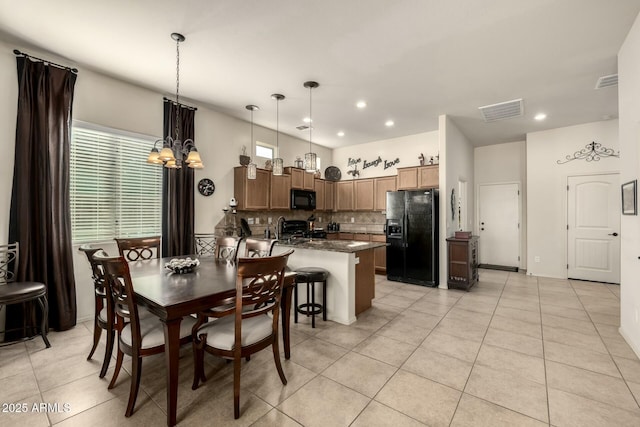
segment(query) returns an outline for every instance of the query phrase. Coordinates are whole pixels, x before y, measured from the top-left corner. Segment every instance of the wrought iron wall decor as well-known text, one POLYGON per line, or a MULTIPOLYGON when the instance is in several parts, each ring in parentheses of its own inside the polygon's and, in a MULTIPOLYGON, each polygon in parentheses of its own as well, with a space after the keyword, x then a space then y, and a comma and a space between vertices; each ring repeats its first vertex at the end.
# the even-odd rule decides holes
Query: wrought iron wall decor
POLYGON ((557 164, 564 164, 574 160, 585 160, 588 162, 594 161, 598 161, 604 157, 619 157, 619 151, 617 152, 610 148, 603 147, 601 144, 594 141, 586 145, 585 148, 575 152, 573 155, 566 155, 565 159, 557 160, 557 164))

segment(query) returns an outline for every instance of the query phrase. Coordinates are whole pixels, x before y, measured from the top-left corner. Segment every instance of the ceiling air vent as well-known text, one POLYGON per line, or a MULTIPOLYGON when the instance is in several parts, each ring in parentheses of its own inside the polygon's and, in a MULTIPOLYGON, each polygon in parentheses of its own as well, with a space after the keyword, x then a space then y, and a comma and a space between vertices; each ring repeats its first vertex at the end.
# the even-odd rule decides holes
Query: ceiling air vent
POLYGON ((296 130, 297 129, 301 131, 306 130, 310 127, 307 125, 298 125, 300 126, 296 126, 296 130))
POLYGON ((617 86, 618 84, 618 74, 613 74, 611 75, 603 76, 598 79, 596 84, 595 89, 600 89, 613 86, 617 86))
POLYGON ((485 122, 489 122, 523 116, 523 99, 517 99, 500 103, 479 107, 485 122))

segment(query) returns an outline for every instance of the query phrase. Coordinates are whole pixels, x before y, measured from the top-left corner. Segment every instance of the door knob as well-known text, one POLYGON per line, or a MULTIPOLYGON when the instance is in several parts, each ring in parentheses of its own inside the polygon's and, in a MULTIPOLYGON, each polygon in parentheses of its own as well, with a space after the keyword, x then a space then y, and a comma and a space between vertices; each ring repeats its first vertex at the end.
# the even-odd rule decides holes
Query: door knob
POLYGON ((613 236, 618 236, 618 234, 619 233, 616 232, 612 233, 608 234, 608 235, 613 236))

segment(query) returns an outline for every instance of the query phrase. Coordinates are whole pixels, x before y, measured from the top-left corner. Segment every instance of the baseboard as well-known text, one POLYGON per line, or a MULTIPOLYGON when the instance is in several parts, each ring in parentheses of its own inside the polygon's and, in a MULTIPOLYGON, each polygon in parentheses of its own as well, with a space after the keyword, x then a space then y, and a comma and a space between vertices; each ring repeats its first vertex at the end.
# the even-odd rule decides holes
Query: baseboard
POLYGON ((640 359, 640 348, 636 347, 632 341, 629 338, 622 328, 622 326, 620 326, 618 330, 619 332, 632 350, 633 350, 637 357, 640 359))
POLYGON ((479 264, 478 268, 497 270, 513 272, 518 272, 519 267, 513 267, 497 265, 489 264, 479 264))

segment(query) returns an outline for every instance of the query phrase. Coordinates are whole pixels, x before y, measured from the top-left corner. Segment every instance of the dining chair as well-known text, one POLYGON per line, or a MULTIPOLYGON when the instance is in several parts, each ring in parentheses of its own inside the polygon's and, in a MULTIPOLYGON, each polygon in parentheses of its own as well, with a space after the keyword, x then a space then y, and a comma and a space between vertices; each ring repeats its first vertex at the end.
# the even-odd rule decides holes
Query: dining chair
MULTIPOLYGON (((114 311, 116 318, 116 329, 118 333, 118 347, 115 370, 108 388, 112 389, 115 385, 125 354, 131 356, 132 366, 130 392, 125 416, 129 418, 133 413, 140 383, 143 357, 165 352, 164 324, 154 315, 140 315, 133 287, 128 263, 124 257, 110 257, 102 250, 93 255, 94 259, 103 266, 104 271, 106 291, 112 296, 114 311)), ((194 318, 187 316, 180 323, 180 343, 184 344, 190 342, 192 328, 196 322, 194 318)))
MULTIPOLYGON (((44 283, 26 281, 22 282, 17 281, 17 273, 19 258, 19 242, 6 245, 0 245, 0 310, 3 306, 29 302, 36 300, 41 309, 42 315, 40 323, 40 333, 47 348, 52 347, 47 337, 48 308, 47 289, 44 283)), ((8 332, 15 329, 0 331, 2 332, 8 332)))
POLYGON ((106 374, 112 355, 115 337, 115 316, 113 306, 113 300, 107 293, 104 274, 102 265, 92 257, 95 253, 102 250, 102 248, 93 248, 89 245, 83 245, 78 249, 86 255, 92 270, 92 277, 94 288, 94 303, 95 307, 94 318, 94 324, 93 345, 87 358, 87 361, 91 359, 100 341, 102 330, 105 330, 107 337, 105 353, 103 362, 99 377, 103 378, 106 374))
POLYGON ((245 241, 245 251, 244 256, 253 258, 256 257, 262 257, 271 256, 272 254, 273 247, 277 240, 272 239, 270 240, 247 238, 245 241))
POLYGON ((258 258, 239 258, 238 263, 236 281, 236 295, 220 303, 230 305, 225 311, 209 310, 199 313, 198 320, 193 330, 194 370, 194 378, 192 389, 196 389, 201 381, 206 381, 204 369, 204 356, 205 352, 233 361, 234 369, 234 416, 237 420, 240 415, 239 401, 240 389, 241 359, 270 346, 272 347, 275 364, 281 381, 285 386, 287 382, 281 365, 278 340, 278 322, 285 270, 288 258, 293 250, 277 256, 258 258), (215 321, 207 322, 208 318, 215 318, 215 321))
POLYGON ((240 243, 242 239, 238 237, 226 236, 221 236, 216 239, 216 245, 215 258, 230 261, 236 261, 238 255, 240 243))
POLYGON ((160 258, 160 254, 161 236, 151 236, 153 237, 131 238, 115 238, 120 255, 128 261, 132 261, 145 260, 155 258, 160 258))
POLYGON ((195 252, 198 256, 205 257, 215 257, 216 249, 216 234, 199 233, 195 233, 194 236, 194 240, 195 252))

